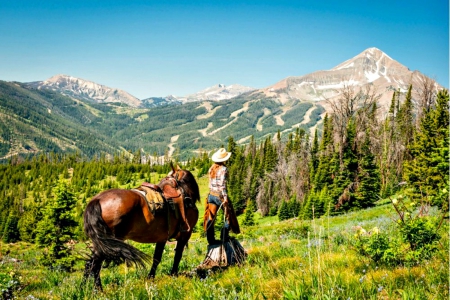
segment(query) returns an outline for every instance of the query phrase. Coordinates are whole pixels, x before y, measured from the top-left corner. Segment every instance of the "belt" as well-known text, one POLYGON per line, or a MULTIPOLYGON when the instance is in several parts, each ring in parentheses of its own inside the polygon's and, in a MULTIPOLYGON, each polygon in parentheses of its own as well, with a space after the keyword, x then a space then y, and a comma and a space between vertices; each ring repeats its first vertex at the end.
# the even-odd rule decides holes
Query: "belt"
POLYGON ((221 198, 222 198, 222 195, 218 194, 220 193, 217 193, 210 191, 209 194, 216 197, 221 198))

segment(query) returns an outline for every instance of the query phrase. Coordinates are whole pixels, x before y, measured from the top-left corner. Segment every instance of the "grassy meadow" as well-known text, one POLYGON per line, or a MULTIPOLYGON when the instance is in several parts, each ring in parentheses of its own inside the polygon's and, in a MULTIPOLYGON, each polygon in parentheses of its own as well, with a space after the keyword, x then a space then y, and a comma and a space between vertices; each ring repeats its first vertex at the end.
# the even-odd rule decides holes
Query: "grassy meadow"
MULTIPOLYGON (((449 259, 448 218, 440 229, 441 238, 438 251, 431 258, 418 265, 379 266, 357 253, 354 244, 357 227, 369 230, 376 227, 382 232, 395 233, 397 216, 391 203, 385 200, 374 208, 311 220, 291 219, 280 223, 277 217, 261 218, 255 213, 256 226, 241 226, 242 233, 236 236, 248 253, 246 264, 208 273, 205 279, 197 276, 195 269, 205 258, 207 244, 198 225, 190 241, 189 246, 185 251, 180 266, 180 275, 176 277, 169 276, 174 254, 175 243, 168 242, 155 279, 146 280, 147 270, 137 270, 123 265, 104 268, 101 273, 104 292, 94 291, 92 279, 86 286, 81 285, 84 264, 83 259, 86 252, 86 244, 82 242, 75 245, 76 253, 80 258, 75 272, 69 273, 43 268, 37 259, 39 252, 35 245, 26 243, 0 244, 0 279, 12 285, 16 299, 449 299, 449 259)), ((199 206, 201 218, 203 214, 204 197, 207 193, 207 178, 199 178, 199 183, 203 199, 199 206)), ((154 244, 133 244, 149 254, 153 254, 154 244)))

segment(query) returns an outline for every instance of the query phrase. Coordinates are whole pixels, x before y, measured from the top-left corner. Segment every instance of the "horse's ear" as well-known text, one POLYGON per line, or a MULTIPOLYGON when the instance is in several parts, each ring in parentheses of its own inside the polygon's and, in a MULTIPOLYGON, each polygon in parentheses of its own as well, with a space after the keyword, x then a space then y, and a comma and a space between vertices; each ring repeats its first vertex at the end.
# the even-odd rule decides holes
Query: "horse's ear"
POLYGON ((177 164, 176 168, 177 170, 181 170, 180 166, 177 164))
POLYGON ((175 174, 176 172, 176 171, 173 165, 173 164, 172 160, 170 163, 170 167, 171 167, 173 173, 171 174, 175 174))

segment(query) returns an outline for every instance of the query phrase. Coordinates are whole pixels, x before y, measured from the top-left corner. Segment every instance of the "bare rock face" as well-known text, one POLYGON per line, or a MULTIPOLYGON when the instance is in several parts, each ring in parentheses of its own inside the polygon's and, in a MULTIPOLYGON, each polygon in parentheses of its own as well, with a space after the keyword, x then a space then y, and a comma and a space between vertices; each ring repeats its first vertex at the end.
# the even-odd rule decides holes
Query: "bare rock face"
POLYGON ((141 100, 122 90, 112 88, 90 81, 66 75, 56 75, 44 81, 40 81, 31 83, 29 84, 39 89, 48 89, 53 90, 77 99, 91 101, 99 103, 109 103, 111 102, 124 103, 130 106, 135 107, 141 106, 141 100))
MULTIPOLYGON (((302 101, 311 101, 323 103, 327 100, 332 100, 339 97, 344 86, 353 86, 357 89, 367 87, 369 84, 381 97, 378 104, 383 108, 389 105, 394 90, 399 90, 405 92, 411 83, 415 88, 420 88, 422 82, 426 76, 417 71, 412 71, 393 59, 377 48, 369 48, 356 56, 329 70, 322 71, 318 71, 302 76, 288 77, 273 85, 254 92, 255 93, 264 93, 267 97, 276 98, 282 103, 295 99, 302 101)), ((435 88, 438 89, 442 88, 434 81, 435 88)))

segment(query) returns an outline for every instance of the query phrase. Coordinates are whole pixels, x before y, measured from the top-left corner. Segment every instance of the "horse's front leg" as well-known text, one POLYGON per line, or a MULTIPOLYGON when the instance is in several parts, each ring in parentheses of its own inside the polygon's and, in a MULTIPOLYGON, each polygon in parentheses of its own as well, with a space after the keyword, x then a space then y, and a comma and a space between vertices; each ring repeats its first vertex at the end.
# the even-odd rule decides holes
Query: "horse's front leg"
POLYGON ((153 257, 153 262, 152 267, 148 276, 148 278, 154 278, 156 274, 156 270, 161 260, 162 256, 166 243, 167 242, 162 242, 160 243, 156 243, 156 245, 153 257))
POLYGON ((181 260, 184 249, 188 241, 188 239, 184 240, 185 239, 181 239, 177 241, 177 247, 176 245, 174 260, 172 269, 170 274, 173 275, 177 275, 178 273, 179 264, 181 260))

